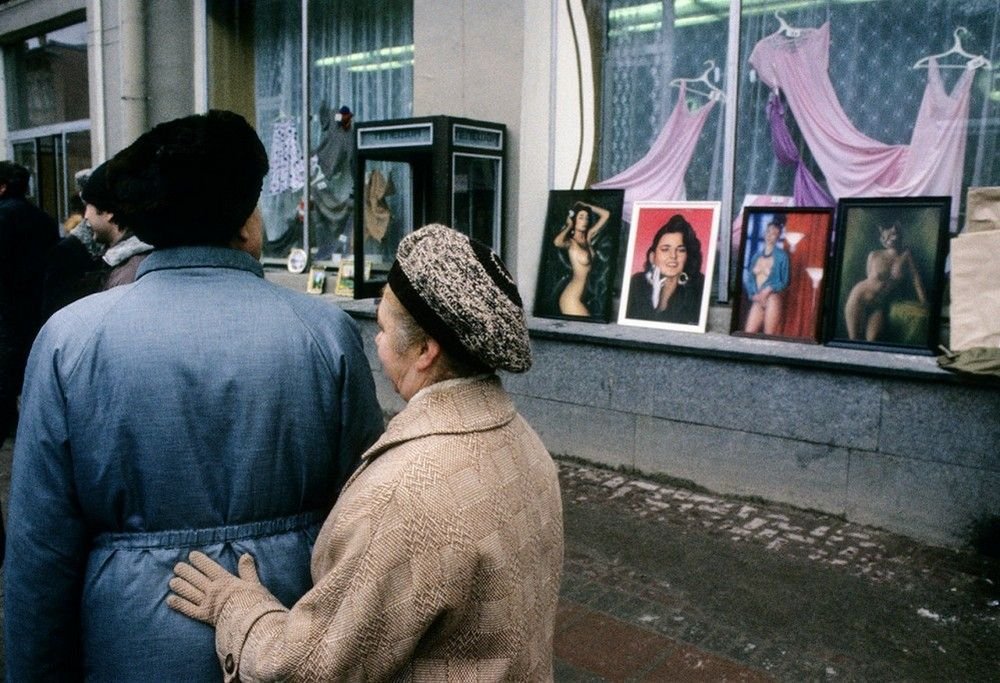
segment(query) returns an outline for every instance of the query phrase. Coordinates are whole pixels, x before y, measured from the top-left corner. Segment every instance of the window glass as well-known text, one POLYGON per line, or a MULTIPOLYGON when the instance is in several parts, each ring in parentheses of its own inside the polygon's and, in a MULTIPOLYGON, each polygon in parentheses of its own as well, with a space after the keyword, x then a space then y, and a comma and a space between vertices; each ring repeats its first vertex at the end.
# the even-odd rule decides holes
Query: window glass
POLYGON ((9 130, 18 130, 89 118, 86 24, 80 23, 30 38, 6 47, 4 53, 9 130))
POLYGON ((604 19, 604 41, 594 41, 603 51, 597 180, 605 180, 628 169, 644 165, 649 173, 658 176, 664 189, 657 200, 721 199, 724 118, 719 96, 725 87, 724 66, 728 39, 728 2, 642 2, 635 0, 608 0, 589 3, 588 16, 599 15, 604 19), (655 145, 662 145, 671 151, 644 159, 655 145), (690 151, 679 156, 676 151, 689 145, 690 151))
MULTIPOLYGON (((314 259, 337 264, 342 256, 352 253, 354 221, 354 184, 357 171, 354 152, 354 122, 412 117, 413 85, 413 17, 412 0, 378 0, 356 3, 327 0, 310 0, 309 5, 311 163, 309 168, 312 197, 311 242, 314 259)), ((386 178, 396 187, 400 179, 389 174, 386 178)))
POLYGON ((254 114, 258 131, 268 151, 270 170, 264 181, 261 204, 266 236, 264 256, 285 258, 291 249, 303 246, 304 207, 302 192, 306 179, 303 132, 302 87, 302 33, 300 4, 281 0, 256 0, 253 4, 254 59, 253 64, 255 104, 254 114))
POLYGON ((501 197, 500 176, 501 162, 498 157, 466 154, 453 154, 453 205, 452 209, 454 228, 485 244, 500 248, 500 201, 501 197))
POLYGON ((364 179, 365 177, 363 212, 365 280, 371 282, 384 280, 395 257, 397 247, 402 238, 412 230, 422 208, 414 204, 414 169, 410 163, 399 161, 373 160, 365 160, 364 179))
POLYGON ((734 208, 753 195, 794 196, 800 205, 824 203, 824 192, 833 197, 948 195, 953 196, 953 229, 960 227, 959 213, 968 185, 998 185, 1000 174, 997 141, 1000 88, 995 71, 977 66, 971 55, 997 55, 997 2, 956 2, 944 0, 883 0, 879 2, 805 2, 778 14, 759 3, 745 3, 741 21, 741 74, 737 132, 734 208), (775 149, 768 103, 774 121, 784 121, 791 138, 775 149), (955 53, 939 58, 936 69, 925 57, 950 51, 957 39, 966 55, 955 53), (818 186, 810 191, 802 171, 808 171, 818 186))
POLYGON ((308 32, 308 73, 303 73, 302 3, 283 0, 208 0, 210 107, 237 110, 254 123, 268 151, 271 168, 260 197, 266 236, 263 256, 284 259, 292 248, 306 246, 304 188, 309 182, 308 241, 313 259, 334 264, 351 251, 354 222, 354 121, 409 117, 412 113, 413 13, 411 0, 381 0, 357 3, 312 0, 306 4, 308 32), (308 76, 309 106, 303 111, 303 91, 308 76))

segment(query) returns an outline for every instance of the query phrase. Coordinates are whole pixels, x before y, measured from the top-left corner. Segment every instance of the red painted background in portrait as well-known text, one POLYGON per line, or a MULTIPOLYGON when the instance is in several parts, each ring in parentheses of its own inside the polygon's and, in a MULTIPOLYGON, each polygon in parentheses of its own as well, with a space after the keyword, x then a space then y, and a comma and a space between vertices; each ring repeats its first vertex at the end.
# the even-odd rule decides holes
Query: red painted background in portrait
POLYGON ((701 273, 705 274, 707 266, 707 255, 711 236, 713 213, 712 207, 677 207, 673 208, 641 207, 638 211, 638 223, 631 264, 631 274, 642 272, 646 266, 646 254, 657 231, 672 217, 679 214, 692 226, 701 244, 702 256, 701 273))

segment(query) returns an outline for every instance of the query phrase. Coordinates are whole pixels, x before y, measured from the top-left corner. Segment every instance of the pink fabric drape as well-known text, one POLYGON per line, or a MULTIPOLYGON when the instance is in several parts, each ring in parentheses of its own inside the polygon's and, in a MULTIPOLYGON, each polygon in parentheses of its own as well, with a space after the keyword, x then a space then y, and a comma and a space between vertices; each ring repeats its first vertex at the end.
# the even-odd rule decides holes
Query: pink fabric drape
POLYGON ((813 156, 824 174, 829 188, 835 197, 951 195, 953 222, 957 215, 965 150, 969 103, 974 70, 965 70, 949 95, 945 90, 936 61, 930 60, 925 91, 909 145, 886 145, 859 132, 843 111, 828 75, 830 31, 828 22, 816 29, 802 29, 799 37, 791 38, 777 32, 759 41, 750 55, 750 63, 765 84, 783 93, 813 156))
POLYGON ((669 118, 646 154, 632 166, 609 178, 592 185, 593 189, 624 189, 623 218, 630 221, 633 203, 637 201, 673 201, 686 199, 684 177, 706 120, 717 100, 709 100, 695 111, 689 111, 686 102, 686 90, 683 83, 679 87, 678 100, 669 118))

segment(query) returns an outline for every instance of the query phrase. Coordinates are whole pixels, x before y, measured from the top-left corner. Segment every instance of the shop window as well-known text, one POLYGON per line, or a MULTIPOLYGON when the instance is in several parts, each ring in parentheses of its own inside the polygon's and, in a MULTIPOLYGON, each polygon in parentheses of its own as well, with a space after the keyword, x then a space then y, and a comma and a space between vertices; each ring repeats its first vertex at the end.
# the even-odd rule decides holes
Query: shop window
POLYGON ((957 52, 940 59, 938 72, 928 70, 926 56, 946 52, 959 39, 967 54, 997 56, 997 33, 992 28, 1000 17, 1000 4, 941 1, 884 0, 877 2, 809 2, 778 12, 762 3, 745 3, 741 19, 740 88, 736 135, 734 210, 750 195, 794 195, 799 204, 824 202, 817 192, 795 191, 797 165, 777 161, 773 144, 767 101, 777 96, 802 165, 833 200, 855 196, 952 195, 952 230, 960 229, 966 187, 1000 184, 998 117, 1000 113, 1000 87, 995 70, 979 67, 957 52), (825 71, 829 78, 796 79, 788 71, 796 65, 777 64, 772 51, 792 48, 809 55, 818 75, 825 71), (779 94, 773 89, 775 68, 779 94), (893 146, 907 147, 897 154, 893 146))
MULTIPOLYGON (((662 134, 668 133, 683 79, 705 78, 701 87, 689 80, 684 94, 689 113, 711 101, 713 87, 726 92, 703 122, 688 163, 680 171, 684 184, 655 199, 721 200, 731 211, 724 218, 719 255, 729 267, 729 286, 734 283, 740 209, 746 204, 831 206, 839 198, 858 196, 952 195, 952 231, 962 228, 967 187, 1000 184, 1000 75, 997 25, 1000 7, 996 2, 957 2, 946 0, 817 0, 794 3, 754 0, 731 4, 727 1, 578 0, 588 21, 598 101, 590 184, 596 185, 641 163, 662 134), (774 59, 758 49, 759 65, 750 63, 756 47, 784 28, 791 29, 776 49, 798 49, 820 32, 829 31, 829 44, 808 60, 817 73, 794 84, 783 65, 774 88, 774 59), (897 156, 897 163, 886 162, 883 175, 860 182, 848 163, 861 164, 864 153, 874 158, 897 156), (791 141, 778 159, 772 138, 772 122, 776 120, 780 104, 791 141), (940 69, 914 68, 926 56, 946 52, 959 41, 963 49, 939 60, 940 69), (741 11, 739 40, 729 39, 730 11, 741 11), (950 108, 957 115, 933 123, 930 110, 950 108), (724 167, 728 140, 735 140, 731 168, 724 167), (735 56, 736 69, 728 73, 722 67, 735 56), (920 165, 935 153, 941 158, 933 165, 920 165), (815 182, 807 193, 806 172, 815 182), (954 140, 947 149, 940 149, 949 135, 954 140), (769 118, 768 101, 777 97, 769 118)), ((664 158, 676 154, 683 138, 665 146, 664 158)), ((729 300, 725 283, 718 293, 719 300, 729 300)))
POLYGON ((8 137, 10 157, 31 171, 29 198, 54 217, 64 220, 71 211, 70 200, 75 192, 74 174, 90 165, 90 148, 86 24, 81 22, 34 36, 4 47, 4 71, 6 91, 8 137))
POLYGON ((239 111, 254 123, 268 151, 272 170, 264 181, 261 201, 266 231, 265 259, 285 259, 292 248, 308 248, 313 261, 333 266, 352 251, 355 170, 353 150, 353 122, 408 117, 412 115, 413 69, 413 0, 382 0, 360 3, 314 0, 296 3, 279 0, 250 1, 210 0, 207 4, 209 15, 209 106, 239 111), (303 11, 307 30, 303 38, 303 11), (308 184, 308 211, 305 199, 308 184))

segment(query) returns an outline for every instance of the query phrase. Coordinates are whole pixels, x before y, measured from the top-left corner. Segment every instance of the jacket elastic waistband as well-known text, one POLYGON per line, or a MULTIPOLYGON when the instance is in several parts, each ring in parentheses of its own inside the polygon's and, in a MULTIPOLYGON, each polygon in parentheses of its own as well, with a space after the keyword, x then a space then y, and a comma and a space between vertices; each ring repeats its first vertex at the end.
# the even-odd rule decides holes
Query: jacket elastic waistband
POLYGON ((307 528, 322 523, 328 513, 324 511, 312 511, 291 516, 212 528, 167 530, 152 532, 140 532, 104 533, 94 537, 94 549, 130 549, 202 547, 214 544, 258 538, 307 528))

